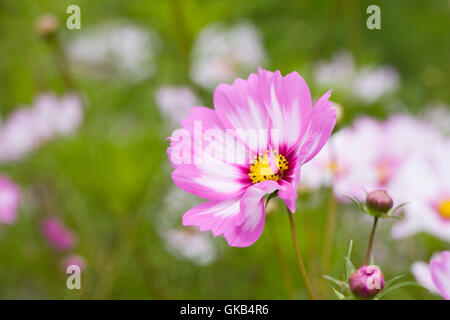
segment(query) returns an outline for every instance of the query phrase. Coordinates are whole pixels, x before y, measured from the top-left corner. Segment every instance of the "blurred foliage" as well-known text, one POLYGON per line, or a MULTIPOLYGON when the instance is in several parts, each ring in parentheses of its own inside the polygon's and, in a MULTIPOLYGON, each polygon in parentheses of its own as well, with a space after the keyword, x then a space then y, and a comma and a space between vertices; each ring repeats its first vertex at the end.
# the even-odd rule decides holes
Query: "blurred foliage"
MULTIPOLYGON (((22 207, 18 221, 14 226, 0 228, 0 298, 119 298, 148 298, 287 299, 279 264, 274 257, 273 233, 277 236, 292 276, 297 298, 307 297, 296 263, 284 210, 269 214, 263 236, 250 248, 228 248, 223 238, 213 239, 221 249, 221 256, 212 265, 200 267, 171 255, 164 248, 158 235, 157 214, 169 214, 160 206, 171 183, 165 150, 170 129, 165 125, 154 102, 154 89, 161 84, 188 84, 189 51, 196 35, 206 24, 216 21, 233 22, 247 20, 260 28, 269 57, 268 69, 279 69, 283 74, 295 70, 301 73, 311 86, 313 97, 321 94, 311 81, 311 66, 317 60, 330 58, 338 49, 347 48, 353 53, 358 64, 385 63, 398 67, 402 82, 396 97, 404 103, 404 109, 390 110, 380 103, 364 109, 357 105, 345 105, 344 123, 350 123, 356 115, 365 113, 381 117, 397 111, 420 112, 429 101, 450 101, 449 56, 450 2, 442 0, 418 1, 327 1, 290 1, 194 0, 181 1, 57 0, 1 0, 0 6, 0 114, 4 118, 17 106, 31 103, 34 96, 43 91, 63 93, 66 89, 49 46, 36 35, 34 25, 38 16, 50 12, 58 16, 64 27, 66 6, 77 3, 82 9, 82 28, 116 18, 125 18, 157 31, 164 42, 158 58, 156 75, 152 79, 134 83, 76 78, 77 86, 88 102, 83 126, 73 138, 57 140, 47 144, 21 161, 1 166, 1 170, 22 186, 28 205, 22 207), (60 213, 79 238, 77 251, 86 258, 88 266, 82 277, 83 290, 66 290, 66 275, 60 265, 60 256, 51 251, 40 235, 39 222, 47 211, 60 213), (380 4, 382 16, 382 30, 368 30, 365 26, 367 5, 380 4), (35 190, 45 187, 49 196, 44 201, 35 190)), ((333 298, 321 276, 323 245, 330 190, 323 189, 300 196, 295 218, 308 270, 322 297, 333 298)), ((444 244, 426 235, 399 241, 390 240, 389 231, 392 222, 382 221, 374 248, 375 256, 387 278, 409 272, 411 262, 418 260, 428 260, 433 252, 444 249, 444 244)), ((362 261, 371 223, 351 206, 339 204, 337 227, 328 275, 339 277, 344 270, 343 258, 350 239, 354 239, 354 261, 362 261)), ((385 298, 436 298, 424 289, 407 288, 385 298)), ((212 93, 197 89, 206 105, 212 106, 212 93)), ((61 37, 70 38, 75 31, 63 29, 61 37)), ((334 96, 339 102, 340 92, 334 91, 334 96)))

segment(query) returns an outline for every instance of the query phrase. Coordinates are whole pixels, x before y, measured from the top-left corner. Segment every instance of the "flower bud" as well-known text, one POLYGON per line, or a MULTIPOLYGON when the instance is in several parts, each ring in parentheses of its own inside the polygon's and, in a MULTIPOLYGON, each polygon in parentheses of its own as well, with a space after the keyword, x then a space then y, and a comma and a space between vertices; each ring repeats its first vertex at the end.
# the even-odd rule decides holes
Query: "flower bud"
POLYGON ((379 212, 386 213, 393 207, 393 202, 392 198, 388 195, 386 191, 380 190, 376 190, 371 192, 367 195, 366 202, 366 204, 369 209, 372 209, 379 212))
POLYGON ((43 37, 48 37, 54 35, 58 29, 59 25, 59 21, 58 21, 57 17, 51 14, 45 14, 41 16, 37 19, 36 26, 36 30, 39 35, 43 37))
POLYGON ((366 299, 368 298, 372 298, 378 294, 385 286, 383 274, 379 267, 374 265, 369 265, 360 267, 357 271, 350 275, 348 280, 352 293, 357 297, 366 299))

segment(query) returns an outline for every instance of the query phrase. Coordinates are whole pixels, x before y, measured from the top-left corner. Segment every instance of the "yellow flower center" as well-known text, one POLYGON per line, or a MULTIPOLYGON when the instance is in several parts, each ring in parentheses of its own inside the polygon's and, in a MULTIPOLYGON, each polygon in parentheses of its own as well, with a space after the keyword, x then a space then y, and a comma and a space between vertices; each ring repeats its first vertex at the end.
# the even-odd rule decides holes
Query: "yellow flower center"
POLYGON ((251 164, 249 176, 253 183, 257 183, 268 180, 278 181, 285 170, 288 169, 288 163, 286 159, 283 155, 279 154, 275 151, 273 153, 273 158, 278 171, 277 173, 273 172, 270 166, 269 161, 269 150, 264 154, 259 154, 259 156, 254 156, 254 160, 250 161, 251 164))
POLYGON ((438 207, 438 211, 441 216, 447 219, 450 219, 450 198, 448 198, 441 202, 438 207))

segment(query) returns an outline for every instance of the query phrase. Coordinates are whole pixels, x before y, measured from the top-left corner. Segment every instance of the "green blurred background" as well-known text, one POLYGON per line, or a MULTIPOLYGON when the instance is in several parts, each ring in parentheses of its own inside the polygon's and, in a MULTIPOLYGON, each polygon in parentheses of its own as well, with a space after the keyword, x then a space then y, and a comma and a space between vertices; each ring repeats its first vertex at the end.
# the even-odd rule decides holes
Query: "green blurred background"
MULTIPOLYGON (((71 1, 0 0, 0 114, 4 120, 17 106, 31 103, 39 93, 47 91, 63 94, 67 89, 56 64, 52 46, 36 34, 35 23, 41 14, 52 13, 58 17, 61 25, 58 41, 66 41, 91 26, 117 19, 125 19, 157 33, 161 43, 156 58, 156 71, 152 77, 138 81, 98 79, 77 74, 74 78, 77 89, 88 102, 82 126, 73 137, 52 140, 21 160, 0 165, 0 171, 21 186, 24 197, 17 222, 11 226, 0 226, 0 299, 34 298, 53 299, 286 299, 292 287, 296 298, 306 298, 303 282, 297 269, 286 215, 281 206, 270 213, 262 237, 250 248, 229 248, 223 238, 211 239, 218 253, 212 264, 202 265, 169 252, 161 236, 161 215, 176 215, 176 222, 181 226, 181 215, 187 208, 177 198, 175 207, 166 197, 173 185, 165 150, 168 145, 166 138, 172 130, 155 103, 155 90, 161 85, 190 85, 205 105, 212 107, 212 91, 198 87, 189 78, 191 47, 198 33, 208 24, 219 21, 231 25, 242 20, 253 23, 261 34, 267 57, 265 68, 286 73, 298 70, 310 86, 314 98, 325 92, 313 80, 313 64, 320 60, 328 60, 339 50, 346 49, 354 55, 357 65, 388 64, 395 67, 401 76, 400 86, 392 99, 404 102, 399 106, 381 101, 363 107, 335 89, 332 98, 344 107, 343 125, 350 123, 357 115, 367 114, 382 118, 399 111, 421 115, 430 101, 450 102, 450 40, 450 2, 446 0, 414 1, 298 1, 245 1, 239 0, 217 1, 121 1, 115 0, 71 1), (82 274, 82 290, 67 290, 66 275, 60 264, 61 255, 52 251, 40 234, 39 223, 48 212, 58 213, 78 237, 75 252, 83 256, 88 265, 82 274), (66 7, 72 4, 80 5, 82 30, 65 29, 66 7), (381 7, 382 30, 368 30, 366 9, 372 3, 381 7), (284 282, 277 247, 282 251, 291 280, 289 285, 284 282), (46 190, 45 200, 41 192, 41 188, 46 190)), ((299 198, 295 218, 307 268, 322 298, 334 298, 321 277, 324 266, 324 243, 327 213, 330 203, 330 189, 305 192, 299 198)), ((400 241, 391 240, 389 233, 392 222, 382 221, 375 246, 375 260, 382 267, 386 278, 409 273, 412 261, 429 259, 431 253, 446 248, 443 243, 424 234, 400 241)), ((328 274, 338 277, 344 272, 344 256, 350 239, 354 240, 354 261, 361 264, 370 231, 370 223, 351 205, 338 204, 336 231, 328 274)), ((385 298, 432 299, 437 297, 420 288, 405 288, 385 298)))

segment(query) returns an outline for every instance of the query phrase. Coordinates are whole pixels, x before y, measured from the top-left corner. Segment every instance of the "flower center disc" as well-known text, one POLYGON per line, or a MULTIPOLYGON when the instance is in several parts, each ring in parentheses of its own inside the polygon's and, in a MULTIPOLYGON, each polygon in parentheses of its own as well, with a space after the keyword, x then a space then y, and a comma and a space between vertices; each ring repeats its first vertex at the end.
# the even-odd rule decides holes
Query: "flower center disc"
POLYGON ((446 219, 450 219, 450 199, 445 199, 445 200, 441 202, 438 208, 438 211, 441 216, 446 219))
POLYGON ((288 163, 286 159, 282 154, 278 154, 275 150, 271 156, 273 156, 273 160, 278 172, 275 173, 272 169, 269 162, 269 154, 269 150, 264 154, 259 154, 259 156, 254 155, 254 160, 250 161, 251 164, 249 176, 253 183, 257 183, 268 180, 278 181, 282 175, 285 170, 288 169, 288 163))

